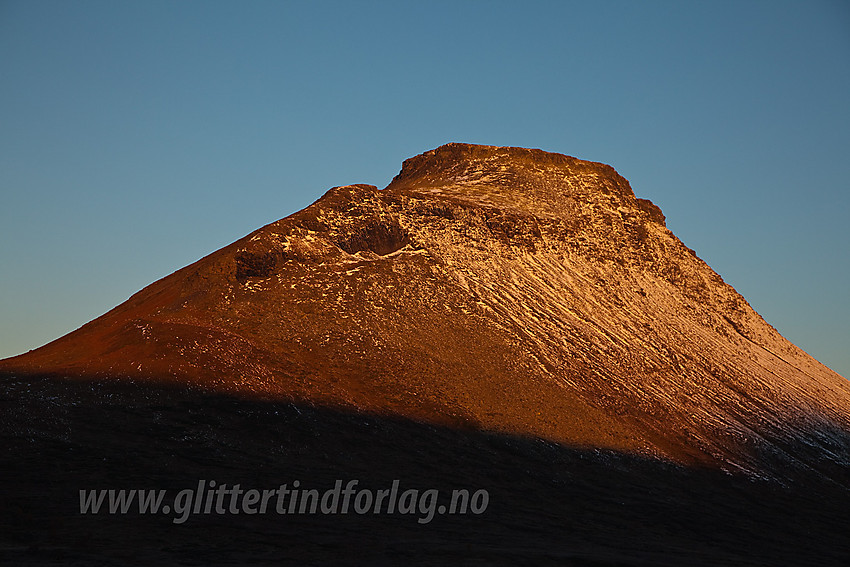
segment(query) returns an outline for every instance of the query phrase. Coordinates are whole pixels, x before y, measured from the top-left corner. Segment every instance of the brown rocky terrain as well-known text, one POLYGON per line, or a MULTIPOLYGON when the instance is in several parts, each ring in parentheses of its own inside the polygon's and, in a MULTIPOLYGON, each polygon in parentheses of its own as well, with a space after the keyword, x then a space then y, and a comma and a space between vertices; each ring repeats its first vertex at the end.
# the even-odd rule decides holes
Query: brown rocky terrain
POLYGON ((608 166, 534 149, 449 144, 407 160, 387 189, 358 185, 333 188, 311 206, 259 230, 152 284, 101 317, 48 345, 0 363, 0 563, 27 565, 684 565, 847 565, 850 560, 850 384, 779 335, 748 303, 668 230, 660 208, 635 196, 627 181, 608 166), (397 479, 422 489, 487 488, 491 505, 483 516, 440 516, 427 526, 400 515, 198 515, 176 527, 168 515, 80 515, 79 489, 186 489, 201 479, 265 489, 297 479, 314 488, 329 488, 336 479, 355 479, 378 490, 397 479))
POLYGON ((407 417, 432 423, 540 437, 577 447, 597 447, 778 477, 785 467, 813 467, 824 472, 849 464, 846 439, 850 426, 850 384, 786 340, 667 228, 660 208, 635 196, 627 181, 608 166, 538 150, 449 144, 410 159, 385 190, 362 184, 333 188, 311 206, 259 230, 148 287, 103 316, 44 347, 0 363, 5 372, 96 378, 118 376, 150 381, 192 383, 217 391, 407 417))

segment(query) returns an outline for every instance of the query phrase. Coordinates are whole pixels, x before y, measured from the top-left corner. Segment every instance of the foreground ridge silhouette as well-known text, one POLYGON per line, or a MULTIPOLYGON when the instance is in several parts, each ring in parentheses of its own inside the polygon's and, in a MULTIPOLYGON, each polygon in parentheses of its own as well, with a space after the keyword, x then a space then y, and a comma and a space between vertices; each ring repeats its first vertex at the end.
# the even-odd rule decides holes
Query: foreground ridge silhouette
POLYGON ((570 448, 536 439, 426 424, 410 420, 272 400, 247 399, 180 386, 114 379, 86 380, 29 376, 0 378, 0 481, 0 563, 12 565, 68 566, 111 565, 349 565, 353 566, 436 565, 696 566, 845 567, 850 554, 847 527, 850 492, 830 480, 800 471, 791 483, 726 473, 714 468, 688 467, 613 451, 570 448), (338 479, 359 481, 359 487, 380 491, 395 481, 420 490, 487 489, 491 504, 482 515, 437 515, 427 526, 417 523, 418 514, 194 514, 177 527, 172 514, 80 515, 79 490, 158 489, 174 494, 203 480, 261 490, 300 480, 302 488, 330 489, 338 479))

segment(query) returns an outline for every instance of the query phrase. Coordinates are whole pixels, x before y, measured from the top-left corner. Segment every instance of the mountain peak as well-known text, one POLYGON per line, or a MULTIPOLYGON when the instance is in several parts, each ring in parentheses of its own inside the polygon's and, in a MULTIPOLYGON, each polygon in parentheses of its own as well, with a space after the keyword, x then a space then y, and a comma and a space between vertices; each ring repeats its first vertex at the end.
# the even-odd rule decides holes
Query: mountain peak
POLYGON ((44 347, 0 363, 0 370, 192 383, 219 390, 404 416, 424 421, 541 437, 574 445, 600 447, 753 471, 781 470, 799 461, 824 470, 850 463, 850 453, 837 454, 830 444, 850 432, 850 384, 780 336, 744 299, 670 232, 658 207, 634 196, 628 182, 609 166, 540 150, 452 143, 408 159, 386 190, 363 184, 333 188, 308 208, 268 225, 153 284, 98 319, 44 347))

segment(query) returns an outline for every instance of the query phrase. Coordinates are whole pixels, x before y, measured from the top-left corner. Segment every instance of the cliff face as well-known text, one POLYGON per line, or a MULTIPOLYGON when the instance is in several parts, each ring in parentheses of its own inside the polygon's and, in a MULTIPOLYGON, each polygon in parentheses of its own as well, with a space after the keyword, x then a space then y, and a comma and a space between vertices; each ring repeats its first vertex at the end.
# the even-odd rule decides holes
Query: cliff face
POLYGON ((827 475, 850 464, 850 384, 776 333, 729 285, 666 228, 660 208, 634 196, 628 182, 608 166, 538 150, 449 144, 405 161, 401 172, 384 191, 365 184, 333 188, 311 206, 263 228, 148 287, 108 313, 72 333, 30 353, 0 362, 1 371, 90 377, 111 376, 188 383, 239 394, 291 399, 323 406, 354 408, 455 426, 533 435, 572 445, 602 447, 780 477, 786 468, 813 468, 827 475))

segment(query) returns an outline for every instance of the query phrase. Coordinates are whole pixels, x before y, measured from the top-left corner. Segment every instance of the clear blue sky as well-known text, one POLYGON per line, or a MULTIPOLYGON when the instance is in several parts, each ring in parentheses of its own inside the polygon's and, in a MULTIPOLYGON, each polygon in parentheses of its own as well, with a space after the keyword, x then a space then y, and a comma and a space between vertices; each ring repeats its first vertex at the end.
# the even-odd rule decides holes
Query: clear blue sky
POLYGON ((450 141, 535 147, 611 164, 630 181, 637 195, 652 199, 667 214, 669 227, 751 302, 784 335, 847 378, 850 373, 850 3, 837 1, 503 2, 485 1, 419 2, 0 1, 0 356, 15 355, 59 337, 120 303, 142 287, 261 226, 306 206, 331 186, 357 182, 386 186, 404 159, 450 141))

